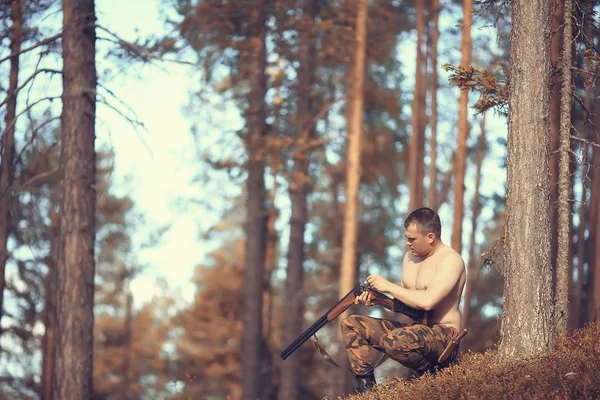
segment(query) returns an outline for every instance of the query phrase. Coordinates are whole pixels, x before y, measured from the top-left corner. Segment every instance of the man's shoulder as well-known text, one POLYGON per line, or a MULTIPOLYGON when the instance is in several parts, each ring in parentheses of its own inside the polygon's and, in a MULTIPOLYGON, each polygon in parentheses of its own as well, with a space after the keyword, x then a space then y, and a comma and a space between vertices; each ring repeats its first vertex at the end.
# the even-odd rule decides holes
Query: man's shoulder
POLYGON ((461 254, 451 247, 447 246, 442 255, 444 263, 450 263, 457 266, 457 267, 461 267, 463 268, 465 267, 465 263, 463 258, 462 258, 461 254))

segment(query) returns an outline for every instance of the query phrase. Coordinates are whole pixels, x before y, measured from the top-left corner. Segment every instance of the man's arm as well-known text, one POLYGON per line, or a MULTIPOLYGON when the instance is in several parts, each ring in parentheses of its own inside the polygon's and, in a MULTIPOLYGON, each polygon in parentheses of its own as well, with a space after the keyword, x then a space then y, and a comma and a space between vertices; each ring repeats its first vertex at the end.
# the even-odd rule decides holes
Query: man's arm
POLYGON ((440 266, 427 289, 423 290, 411 290, 392 283, 377 275, 370 276, 367 281, 374 288, 380 291, 390 293, 393 297, 414 308, 426 310, 431 310, 442 300, 446 297, 459 281, 464 268, 464 263, 462 259, 459 255, 450 255, 440 266))

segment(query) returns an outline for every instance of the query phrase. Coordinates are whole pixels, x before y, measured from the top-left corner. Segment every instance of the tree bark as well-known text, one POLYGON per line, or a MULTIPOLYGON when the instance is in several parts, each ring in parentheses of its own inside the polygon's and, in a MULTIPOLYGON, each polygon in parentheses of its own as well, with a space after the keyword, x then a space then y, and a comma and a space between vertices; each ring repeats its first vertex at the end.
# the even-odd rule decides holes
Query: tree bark
MULTIPOLYGON (((310 190, 309 168, 310 156, 310 141, 313 136, 313 115, 311 94, 314 79, 315 63, 315 46, 316 32, 314 24, 314 20, 316 13, 316 2, 312 0, 304 0, 303 5, 302 18, 300 22, 301 42, 298 77, 297 112, 299 123, 299 133, 295 144, 294 163, 290 188, 291 211, 290 234, 287 261, 286 295, 288 299, 284 315, 283 338, 283 343, 291 343, 302 331, 303 322, 304 296, 303 290, 304 280, 305 227, 308 219, 307 196, 310 190)), ((294 400, 299 397, 301 364, 298 351, 286 360, 281 367, 281 379, 280 398, 294 400)))
POLYGON ((561 113, 560 122, 560 155, 559 174, 558 235, 557 274, 555 294, 555 324, 558 335, 565 333, 567 329, 568 313, 568 297, 571 267, 570 247, 571 239, 570 231, 571 227, 571 216, 569 200, 571 191, 570 170, 570 156, 571 114, 572 90, 571 73, 572 55, 571 51, 572 31, 572 0, 564 0, 564 9, 562 68, 561 113))
POLYGON ((485 124, 485 112, 482 116, 480 126, 481 131, 478 140, 476 158, 476 175, 472 208, 471 231, 469 247, 468 272, 466 285, 465 289, 463 313, 462 318, 463 328, 467 328, 470 316, 473 287, 479 275, 479 265, 475 258, 476 239, 477 224, 481 208, 480 201, 480 188, 482 172, 482 166, 485 155, 486 147, 487 146, 485 124))
MULTIPOLYGON (((468 109, 468 87, 461 87, 459 101, 458 135, 457 148, 455 156, 454 205, 454 217, 452 234, 451 239, 451 245, 457 252, 462 253, 462 229, 464 213, 464 194, 465 188, 464 184, 466 171, 467 147, 467 143, 469 132, 468 109)), ((472 46, 471 32, 473 0, 463 0, 463 13, 461 51, 462 51, 461 66, 465 68, 471 64, 472 46)))
POLYGON ((430 157, 429 176, 430 180, 428 198, 429 207, 433 209, 437 209, 437 168, 436 164, 437 160, 437 100, 438 76, 437 65, 438 67, 437 52, 439 33, 439 25, 438 25, 440 10, 439 0, 433 0, 432 30, 431 49, 431 66, 432 70, 431 77, 431 104, 430 127, 431 132, 430 141, 430 157))
MULTIPOLYGON (((364 89, 366 61, 367 28, 368 14, 368 0, 357 0, 357 12, 355 32, 355 43, 356 49, 349 79, 348 92, 348 113, 347 118, 348 124, 346 184, 346 204, 344 214, 344 228, 342 242, 342 252, 340 276, 339 299, 347 293, 356 285, 356 266, 358 223, 359 192, 361 176, 361 143, 363 131, 364 89)), ((347 376, 346 367, 348 362, 347 357, 342 357, 342 372, 343 376, 339 385, 344 389, 348 386, 346 380, 347 376)))
MULTIPOLYGON (((57 240, 51 241, 50 252, 47 259, 47 265, 48 271, 45 278, 45 296, 44 319, 44 330, 41 387, 41 396, 42 400, 52 400, 52 389, 53 387, 52 380, 54 373, 55 354, 56 322, 57 284, 57 261, 59 257, 58 251, 59 245, 57 240)), ((58 225, 59 218, 57 213, 53 212, 51 216, 52 224, 50 231, 51 237, 60 237, 60 229, 58 225)))
POLYGON ((255 400, 260 397, 262 372, 261 367, 261 357, 263 353, 262 326, 262 307, 267 227, 266 191, 264 182, 265 164, 263 150, 266 131, 265 119, 266 115, 265 107, 266 79, 265 75, 266 59, 265 39, 266 35, 265 18, 266 4, 265 0, 257 0, 254 5, 251 24, 252 28, 251 47, 250 85, 249 104, 246 113, 247 136, 246 143, 248 154, 248 171, 246 187, 247 193, 245 234, 246 238, 244 287, 243 298, 243 325, 241 365, 242 369, 242 399, 247 400, 255 400))
POLYGON ((426 90, 424 90, 425 78, 423 80, 425 59, 423 52, 424 18, 424 0, 417 0, 416 5, 416 21, 417 41, 415 83, 412 106, 412 132, 409 150, 409 158, 408 173, 410 197, 409 211, 422 206, 424 191, 423 183, 424 169, 423 163, 424 145, 424 126, 423 109, 425 106, 425 98, 426 90))
POLYGON ((53 393, 54 399, 89 399, 92 395, 93 362, 94 288, 95 261, 94 256, 96 190, 95 185, 96 155, 94 146, 95 136, 96 85, 95 48, 96 41, 94 0, 63 0, 63 33, 62 40, 63 62, 63 107, 61 119, 61 159, 62 181, 59 263, 57 267, 57 312, 54 383, 53 393))
POLYGON ((559 168, 560 127, 561 109, 561 80, 562 70, 559 65, 563 43, 564 1, 560 0, 555 0, 553 4, 551 58, 552 66, 554 71, 551 77, 550 112, 550 182, 551 242, 551 259, 553 275, 553 291, 556 285, 556 273, 558 241, 558 226, 559 168))
POLYGON ((555 331, 553 326, 552 275, 550 259, 549 166, 549 101, 551 4, 544 0, 513 0, 512 7, 511 51, 510 56, 511 72, 508 137, 506 239, 504 270, 504 308, 499 352, 503 354, 530 355, 552 350, 555 343, 555 331))
MULTIPOLYGON (((12 188, 14 145, 15 126, 19 69, 19 55, 21 48, 23 29, 22 0, 12 0, 11 5, 11 13, 12 25, 10 29, 10 50, 13 55, 10 60, 9 82, 6 105, 5 124, 6 128, 1 140, 0 185, 0 322, 3 315, 4 291, 6 284, 5 270, 8 257, 7 245, 11 222, 10 212, 12 200, 12 188)), ((0 324, 0 335, 2 329, 0 324)))

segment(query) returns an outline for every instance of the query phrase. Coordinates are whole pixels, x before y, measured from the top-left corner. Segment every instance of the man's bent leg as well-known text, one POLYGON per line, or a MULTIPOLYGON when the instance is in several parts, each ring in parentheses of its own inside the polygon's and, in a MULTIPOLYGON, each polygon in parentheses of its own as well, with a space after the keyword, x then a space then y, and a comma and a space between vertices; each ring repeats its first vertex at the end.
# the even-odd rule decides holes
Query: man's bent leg
POLYGON ((451 338, 454 329, 440 326, 429 327, 425 325, 416 324, 414 325, 390 331, 382 341, 385 352, 393 359, 399 362, 405 366, 414 370, 419 374, 431 371, 437 366, 437 359, 451 338))
POLYGON ((390 331, 405 326, 398 322, 379 319, 361 315, 352 315, 342 321, 341 327, 343 339, 345 343, 352 371, 357 375, 368 375, 380 364, 384 355, 380 342, 390 331))

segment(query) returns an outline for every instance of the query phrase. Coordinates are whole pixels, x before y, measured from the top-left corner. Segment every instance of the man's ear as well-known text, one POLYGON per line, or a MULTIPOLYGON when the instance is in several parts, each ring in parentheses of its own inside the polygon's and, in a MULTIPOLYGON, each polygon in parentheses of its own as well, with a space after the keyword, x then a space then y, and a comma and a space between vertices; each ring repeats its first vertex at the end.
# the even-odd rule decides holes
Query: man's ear
POLYGON ((435 240, 435 235, 431 232, 427 234, 427 239, 428 243, 432 244, 435 240))

